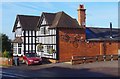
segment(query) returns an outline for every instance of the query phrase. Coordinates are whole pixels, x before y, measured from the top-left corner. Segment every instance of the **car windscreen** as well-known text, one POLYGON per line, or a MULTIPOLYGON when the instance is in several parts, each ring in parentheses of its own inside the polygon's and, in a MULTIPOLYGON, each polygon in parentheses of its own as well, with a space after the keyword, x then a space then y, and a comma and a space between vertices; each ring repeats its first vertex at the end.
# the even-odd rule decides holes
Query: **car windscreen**
POLYGON ((37 55, 35 54, 26 54, 26 57, 37 57, 37 55))

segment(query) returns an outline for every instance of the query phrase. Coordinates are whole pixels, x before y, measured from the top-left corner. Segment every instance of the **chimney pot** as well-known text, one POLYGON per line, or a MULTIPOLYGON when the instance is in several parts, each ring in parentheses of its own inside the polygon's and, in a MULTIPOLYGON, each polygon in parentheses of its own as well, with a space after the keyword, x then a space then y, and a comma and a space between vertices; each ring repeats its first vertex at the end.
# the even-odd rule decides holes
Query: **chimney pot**
POLYGON ((80 9, 84 9, 84 5, 80 5, 80 9))

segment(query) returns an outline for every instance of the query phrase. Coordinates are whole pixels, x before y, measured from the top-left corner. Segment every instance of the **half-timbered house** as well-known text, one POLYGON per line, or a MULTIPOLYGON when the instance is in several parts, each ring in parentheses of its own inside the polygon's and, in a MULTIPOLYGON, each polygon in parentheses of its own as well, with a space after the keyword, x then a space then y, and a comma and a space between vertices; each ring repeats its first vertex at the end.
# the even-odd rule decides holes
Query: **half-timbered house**
POLYGON ((26 53, 31 53, 36 52, 36 41, 37 43, 36 37, 36 33, 37 29, 36 26, 38 21, 40 17, 39 16, 35 16, 23 15, 17 15, 13 29, 13 31, 15 34, 15 39, 13 41, 13 55, 17 55, 20 56, 25 54, 26 53))

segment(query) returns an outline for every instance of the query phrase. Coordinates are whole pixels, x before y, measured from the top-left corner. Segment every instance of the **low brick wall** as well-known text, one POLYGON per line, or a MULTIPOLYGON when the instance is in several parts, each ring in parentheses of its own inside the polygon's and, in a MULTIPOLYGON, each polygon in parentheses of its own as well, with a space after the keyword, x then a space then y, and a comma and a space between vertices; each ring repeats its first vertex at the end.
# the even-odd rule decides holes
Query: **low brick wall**
POLYGON ((0 57, 0 65, 5 66, 12 66, 13 62, 13 59, 12 58, 8 58, 0 57))

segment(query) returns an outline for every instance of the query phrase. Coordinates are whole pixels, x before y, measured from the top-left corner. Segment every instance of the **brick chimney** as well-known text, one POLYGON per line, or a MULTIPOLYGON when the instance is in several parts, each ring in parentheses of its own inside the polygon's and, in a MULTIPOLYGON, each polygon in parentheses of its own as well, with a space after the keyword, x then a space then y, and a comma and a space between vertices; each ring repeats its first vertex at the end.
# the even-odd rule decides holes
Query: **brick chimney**
POLYGON ((79 25, 83 27, 84 29, 86 26, 86 14, 85 13, 86 9, 84 9, 84 5, 79 5, 78 10, 77 8, 78 14, 78 21, 79 25))

